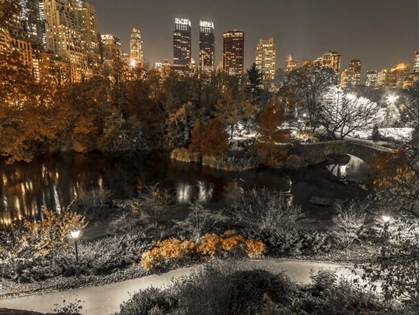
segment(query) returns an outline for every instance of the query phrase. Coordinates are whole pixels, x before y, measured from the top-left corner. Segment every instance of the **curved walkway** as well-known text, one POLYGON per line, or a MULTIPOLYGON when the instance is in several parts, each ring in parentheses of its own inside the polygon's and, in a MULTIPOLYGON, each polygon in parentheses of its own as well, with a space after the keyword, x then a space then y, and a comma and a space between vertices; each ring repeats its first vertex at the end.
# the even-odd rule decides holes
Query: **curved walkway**
MULTIPOLYGON (((104 286, 92 287, 71 290, 41 295, 17 298, 9 300, 0 300, 0 308, 28 310, 42 312, 51 312, 55 304, 63 305, 63 300, 69 301, 80 300, 84 301, 82 314, 93 315, 104 315, 113 314, 119 310, 119 305, 130 298, 130 294, 150 286, 161 287, 169 284, 171 279, 181 277, 189 274, 194 267, 175 270, 161 275, 153 275, 104 286)), ((242 262, 242 269, 250 269, 254 267, 265 268, 270 271, 275 272, 283 271, 291 278, 298 282, 305 283, 310 283, 310 269, 317 271, 321 268, 327 268, 336 270, 338 275, 349 275, 349 272, 344 265, 298 261, 272 260, 250 260, 242 262)))

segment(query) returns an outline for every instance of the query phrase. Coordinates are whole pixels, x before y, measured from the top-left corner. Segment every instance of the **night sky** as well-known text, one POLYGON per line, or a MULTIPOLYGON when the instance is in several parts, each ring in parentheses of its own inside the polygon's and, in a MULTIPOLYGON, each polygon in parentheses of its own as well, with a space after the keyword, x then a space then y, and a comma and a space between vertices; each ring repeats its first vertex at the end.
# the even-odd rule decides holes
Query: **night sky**
POLYGON ((216 65, 221 60, 222 50, 222 32, 236 28, 245 31, 245 67, 248 68, 255 59, 255 49, 259 39, 267 39, 273 36, 277 49, 277 59, 276 68, 285 68, 287 57, 290 53, 300 66, 304 59, 314 60, 328 50, 337 51, 342 55, 342 71, 351 59, 360 59, 362 63, 362 76, 369 70, 379 70, 393 67, 400 62, 409 63, 412 70, 414 52, 419 48, 419 0, 413 0, 213 0, 90 0, 96 7, 99 33, 113 33, 121 39, 124 52, 129 52, 129 38, 133 27, 140 29, 144 45, 144 57, 151 65, 166 58, 172 63, 172 35, 175 17, 188 18, 192 23, 193 58, 198 59, 198 42, 199 20, 209 20, 215 22, 216 48, 216 65))

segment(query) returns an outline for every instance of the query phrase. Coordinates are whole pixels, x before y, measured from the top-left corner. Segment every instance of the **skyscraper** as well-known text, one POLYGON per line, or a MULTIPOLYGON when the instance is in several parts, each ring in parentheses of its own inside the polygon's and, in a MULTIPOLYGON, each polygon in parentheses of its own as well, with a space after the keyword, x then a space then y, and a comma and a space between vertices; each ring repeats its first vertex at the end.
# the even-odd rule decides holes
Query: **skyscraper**
POLYGON ((404 82, 409 80, 409 68, 408 64, 403 63, 399 63, 395 68, 390 69, 386 72, 385 81, 385 86, 393 88, 402 88, 404 87, 406 83, 404 82))
POLYGON ((97 23, 95 7, 90 3, 83 0, 77 0, 76 10, 78 27, 81 34, 82 38, 83 45, 88 57, 88 63, 90 67, 100 62, 100 50, 99 35, 97 31, 97 23))
POLYGON ((199 38, 199 69, 202 71, 211 71, 214 69, 215 59, 215 43, 214 26, 213 22, 209 21, 200 21, 199 38))
POLYGON ((20 12, 20 20, 28 36, 32 39, 38 41, 42 41, 42 29, 39 28, 41 20, 40 17, 40 3, 44 2, 41 0, 19 0, 19 4, 21 9, 20 12))
POLYGON ((321 62, 322 67, 329 67, 333 69, 337 74, 340 72, 341 64, 341 55, 338 54, 338 52, 334 52, 330 51, 323 54, 321 62))
POLYGON ((115 59, 120 57, 122 53, 121 50, 121 44, 120 40, 117 36, 110 34, 103 34, 101 36, 102 58, 104 64, 108 69, 112 68, 115 59))
POLYGON ((382 69, 382 70, 378 72, 377 77, 377 82, 376 86, 379 88, 381 88, 385 86, 385 81, 387 76, 388 70, 386 69, 382 69))
POLYGON ((173 69, 180 71, 188 71, 191 61, 191 23, 189 19, 175 18, 175 30, 173 33, 173 69))
POLYGON ((417 73, 418 75, 419 71, 419 53, 417 50, 414 54, 414 60, 413 69, 413 73, 417 73))
POLYGON ((276 46, 272 37, 267 40, 260 40, 256 48, 256 67, 262 72, 264 81, 269 81, 274 79, 275 72, 276 50, 276 46))
POLYGON ((44 0, 44 10, 46 41, 46 48, 52 51, 55 58, 59 58, 64 61, 70 63, 71 81, 76 82, 80 81, 86 74, 88 66, 87 54, 80 27, 77 18, 77 7, 75 2, 71 0, 44 0))
POLYGON ((354 70, 350 68, 347 68, 342 72, 341 77, 341 83, 340 85, 342 89, 349 88, 353 87, 355 85, 353 84, 355 81, 355 72, 354 70))
POLYGON ((360 84, 361 70, 361 66, 362 64, 360 60, 354 60, 354 59, 349 62, 348 67, 349 68, 354 70, 355 76, 352 83, 353 86, 359 86, 360 84))
POLYGON ((242 75, 244 68, 244 32, 239 30, 234 30, 223 33, 223 70, 231 75, 242 75))
POLYGON ((347 67, 343 72, 341 76, 341 88, 349 88, 353 87, 358 86, 360 85, 361 65, 361 61, 359 60, 351 60, 348 65, 348 69, 347 67))
POLYGON ((137 66, 142 67, 144 64, 143 52, 142 47, 143 43, 141 39, 141 35, 139 30, 134 28, 133 28, 130 40, 130 62, 132 66, 137 66))
MULTIPOLYGON (((297 61, 293 59, 291 55, 289 55, 288 57, 287 68, 286 66, 286 71, 292 71, 297 68, 297 61)), ((307 64, 302 65, 304 66, 307 64)))
POLYGON ((375 88, 377 85, 378 75, 377 71, 373 70, 368 70, 366 73, 366 78, 365 85, 366 87, 375 88))

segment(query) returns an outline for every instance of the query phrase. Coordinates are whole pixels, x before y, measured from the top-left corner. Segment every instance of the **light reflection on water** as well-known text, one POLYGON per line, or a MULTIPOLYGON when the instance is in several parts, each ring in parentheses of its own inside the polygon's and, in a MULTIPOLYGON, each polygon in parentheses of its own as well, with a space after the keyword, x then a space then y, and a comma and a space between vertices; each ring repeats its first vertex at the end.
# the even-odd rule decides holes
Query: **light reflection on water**
POLYGON ((359 158, 350 154, 350 160, 346 165, 332 164, 327 165, 327 169, 331 172, 331 174, 338 178, 346 179, 355 180, 361 181, 366 178, 370 171, 370 166, 365 162, 359 158))
MULTIPOLYGON (((39 157, 30 163, 16 163, 12 165, 0 164, 0 224, 4 225, 23 218, 41 218, 41 206, 59 211, 68 204, 84 190, 94 188, 104 188, 112 190, 112 198, 121 199, 136 197, 139 184, 149 186, 159 183, 165 188, 174 191, 178 204, 186 204, 194 200, 204 203, 216 204, 222 200, 227 187, 233 184, 243 190, 256 186, 261 187, 275 188, 290 194, 290 201, 302 206, 304 211, 317 211, 317 207, 308 203, 311 196, 323 196, 334 199, 355 198, 349 195, 349 187, 328 179, 328 171, 320 168, 309 168, 288 171, 264 169, 254 170, 239 173, 231 172, 224 172, 207 168, 203 168, 199 165, 170 161, 167 152, 154 155, 118 156, 65 154, 54 157, 39 157)), ((366 174, 363 163, 352 157, 345 169, 347 176, 362 177, 366 174), (363 169, 362 173, 357 171, 363 169)), ((352 194, 358 194, 357 186, 352 194)))

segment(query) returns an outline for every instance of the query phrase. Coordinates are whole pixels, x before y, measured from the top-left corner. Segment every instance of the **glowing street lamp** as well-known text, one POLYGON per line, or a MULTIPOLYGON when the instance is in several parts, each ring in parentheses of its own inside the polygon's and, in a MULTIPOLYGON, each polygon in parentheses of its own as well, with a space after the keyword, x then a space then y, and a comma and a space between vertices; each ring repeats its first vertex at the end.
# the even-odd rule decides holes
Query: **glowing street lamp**
POLYGON ((398 98, 398 96, 394 95, 391 95, 387 96, 387 102, 393 105, 394 103, 398 98))
POLYGON ((383 221, 386 223, 388 223, 390 219, 390 216, 382 216, 383 221))
POLYGON ((76 259, 76 263, 78 263, 78 252, 77 241, 80 236, 81 231, 79 230, 75 230, 70 232, 71 236, 75 241, 75 247, 76 259))

